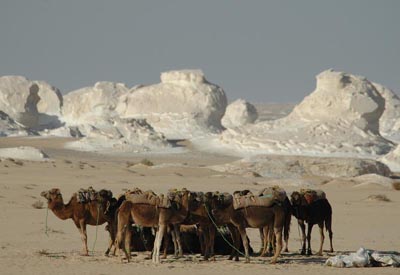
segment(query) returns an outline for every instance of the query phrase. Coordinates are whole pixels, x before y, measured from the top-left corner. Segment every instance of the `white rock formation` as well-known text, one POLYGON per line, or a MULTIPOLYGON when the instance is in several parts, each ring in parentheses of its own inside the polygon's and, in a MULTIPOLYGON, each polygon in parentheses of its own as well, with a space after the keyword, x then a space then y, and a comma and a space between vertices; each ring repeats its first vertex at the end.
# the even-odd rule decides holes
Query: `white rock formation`
POLYGON ((257 118, 258 118, 258 114, 256 109, 253 105, 246 101, 242 99, 238 99, 227 106, 225 113, 221 121, 222 125, 227 128, 232 128, 244 126, 244 125, 254 123, 257 118))
POLYGON ((394 145, 379 135, 379 120, 384 110, 385 101, 373 85, 366 78, 329 70, 323 72, 317 76, 317 86, 314 92, 305 98, 288 116, 278 120, 264 122, 224 131, 215 145, 219 147, 223 146, 227 149, 254 154, 266 153, 281 154, 340 156, 366 156, 386 154, 394 145))
POLYGON ((224 91, 219 87, 206 81, 205 77, 201 71, 183 70, 185 71, 175 71, 165 72, 161 74, 161 83, 148 86, 140 86, 121 97, 116 109, 122 118, 144 118, 158 131, 164 133, 167 138, 172 139, 177 139, 188 138, 211 132, 219 132, 222 128, 221 119, 224 114, 227 103, 227 101, 224 91))
POLYGON ((69 148, 85 151, 93 151, 110 152, 114 153, 119 152, 144 152, 152 150, 164 149, 171 147, 163 135, 155 131, 145 120, 133 119, 120 119, 116 117, 112 117, 95 124, 83 124, 78 127, 81 132, 85 133, 85 137, 77 141, 71 142, 66 146, 69 148))
POLYGON ((274 155, 257 155, 230 163, 226 164, 211 166, 212 169, 223 172, 227 172, 235 174, 244 175, 248 174, 249 172, 256 173, 264 177, 273 178, 297 178, 311 175, 314 176, 338 178, 339 177, 352 177, 361 175, 374 173, 384 176, 390 176, 390 169, 384 164, 374 160, 350 158, 325 157, 292 156, 274 155))
POLYGON ((49 158, 48 157, 48 156, 40 150, 36 148, 28 146, 19 146, 21 147, 5 148, 0 148, 0 158, 7 158, 20 159, 27 160, 42 161, 49 158))
POLYGON ((398 96, 391 90, 377 83, 372 83, 383 98, 384 98, 385 102, 385 108, 383 113, 379 121, 379 127, 381 135, 393 141, 400 142, 400 100, 398 96))
POLYGON ((70 125, 79 125, 85 123, 94 122, 103 118, 107 118, 111 116, 117 116, 115 110, 120 97, 130 90, 124 85, 126 84, 110 82, 98 82, 92 87, 87 87, 71 92, 64 96, 64 105, 62 110, 63 116, 63 121, 70 125))
POLYGON ((38 130, 46 128, 53 128, 61 126, 60 125, 59 117, 62 104, 62 98, 61 93, 57 89, 42 81, 31 81, 24 77, 20 76, 4 76, 0 78, 0 111, 2 111, 15 121, 33 130, 38 130))
POLYGON ((84 137, 78 141, 71 142, 66 146, 69 148, 86 151, 117 152, 141 152, 170 147, 169 143, 161 133, 155 131, 145 120, 133 119, 121 119, 116 111, 117 104, 120 98, 129 93, 129 90, 123 83, 103 82, 98 82, 92 87, 83 88, 69 93, 64 97, 63 120, 66 124, 63 128, 50 131, 45 135, 82 136, 84 137))
POLYGON ((393 150, 386 155, 381 158, 380 161, 388 165, 393 172, 400 172, 400 145, 397 145, 393 150))
POLYGON ((22 125, 16 122, 5 113, 1 111, 0 112, 0 137, 15 136, 24 136, 31 135, 35 134, 35 133, 26 128, 22 125))

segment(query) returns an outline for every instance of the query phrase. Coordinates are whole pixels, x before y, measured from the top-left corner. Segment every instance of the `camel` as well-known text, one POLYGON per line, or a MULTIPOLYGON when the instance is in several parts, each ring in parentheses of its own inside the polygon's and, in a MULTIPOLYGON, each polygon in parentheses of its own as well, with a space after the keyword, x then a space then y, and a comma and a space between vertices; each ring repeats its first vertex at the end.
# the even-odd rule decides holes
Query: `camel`
POLYGON ((304 193, 295 191, 291 195, 292 210, 292 214, 298 219, 298 223, 302 231, 302 245, 301 254, 304 255, 305 254, 310 255, 312 254, 311 247, 311 234, 313 225, 318 224, 320 231, 320 248, 317 254, 322 256, 323 243, 325 238, 323 230, 325 225, 327 232, 328 230, 330 241, 330 252, 333 252, 332 237, 333 235, 331 227, 332 223, 332 209, 329 201, 325 198, 313 201, 310 201, 308 197, 306 197, 304 193), (307 234, 306 236, 305 232, 305 223, 308 223, 307 234), (306 237, 308 246, 307 251, 306 250, 306 237))
MULTIPOLYGON (((74 223, 80 232, 83 245, 83 255, 88 256, 89 254, 87 243, 87 236, 86 225, 101 225, 107 222, 111 222, 110 218, 106 216, 103 212, 107 202, 110 198, 110 192, 112 198, 112 192, 104 190, 99 191, 100 199, 91 201, 87 203, 81 203, 78 201, 77 194, 73 194, 70 200, 67 204, 64 204, 63 198, 59 188, 54 188, 50 190, 41 192, 41 196, 47 199, 48 207, 57 217, 63 220, 72 219, 74 223)), ((114 238, 115 234, 112 229, 109 237, 114 238)))
POLYGON ((208 260, 210 256, 215 261, 214 252, 215 227, 211 222, 208 211, 206 207, 204 195, 202 192, 191 192, 191 197, 190 201, 189 214, 187 218, 182 222, 182 225, 198 225, 198 232, 201 249, 204 259, 204 260, 208 260))
MULTIPOLYGON (((273 232, 273 228, 270 228, 267 226, 268 227, 260 228, 260 233, 261 243, 262 245, 260 249, 260 256, 272 255, 271 254, 273 249, 274 251, 275 249, 275 240, 273 232), (265 238, 267 237, 268 239, 265 238)), ((288 246, 289 237, 291 220, 292 212, 292 207, 289 199, 287 196, 282 204, 285 214, 285 221, 283 231, 283 235, 285 243, 285 247, 282 251, 287 252, 289 251, 288 246)))
POLYGON ((233 204, 233 196, 229 194, 226 193, 222 194, 213 194, 211 203, 212 209, 212 213, 216 220, 226 223, 231 223, 236 226, 241 236, 245 252, 245 256, 246 262, 250 262, 249 251, 249 244, 247 235, 245 229, 249 227, 254 228, 262 228, 266 226, 273 228, 277 243, 274 256, 271 260, 271 263, 276 263, 282 249, 282 233, 285 222, 285 212, 283 206, 275 203, 269 207, 259 206, 249 206, 238 209, 234 209, 233 204))
POLYGON ((121 204, 118 213, 118 231, 116 240, 118 248, 121 248, 123 239, 124 239, 123 252, 124 252, 129 263, 130 259, 130 234, 126 234, 130 227, 131 220, 133 220, 135 224, 144 227, 158 227, 154 244, 154 249, 152 259, 154 263, 160 263, 160 251, 162 240, 165 234, 168 225, 173 225, 175 230, 179 246, 178 253, 180 257, 183 254, 180 242, 179 225, 181 223, 185 220, 189 212, 189 206, 190 192, 185 189, 181 191, 171 192, 167 195, 171 197, 171 201, 175 202, 176 207, 165 208, 160 205, 153 205, 149 203, 135 203, 129 200, 127 200, 121 204))

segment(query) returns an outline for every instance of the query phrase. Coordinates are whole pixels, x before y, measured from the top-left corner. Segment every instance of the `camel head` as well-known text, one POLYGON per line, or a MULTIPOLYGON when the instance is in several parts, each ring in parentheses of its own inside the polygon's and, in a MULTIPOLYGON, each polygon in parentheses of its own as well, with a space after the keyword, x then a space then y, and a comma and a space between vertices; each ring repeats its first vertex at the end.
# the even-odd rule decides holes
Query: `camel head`
POLYGON ((186 208, 187 209, 188 208, 190 195, 191 192, 184 188, 181 190, 171 189, 167 194, 168 199, 174 204, 175 204, 178 210, 182 207, 186 208))
POLYGON ((307 202, 305 200, 304 195, 297 191, 294 191, 291 195, 290 201, 293 207, 304 205, 307 205, 307 202))
POLYGON ((208 199, 209 200, 208 205, 210 206, 212 214, 216 220, 222 223, 229 222, 231 215, 232 217, 233 205, 233 197, 231 194, 227 193, 222 193, 216 192, 211 195, 210 194, 206 195, 206 199, 208 199))
POLYGON ((189 211, 194 212, 200 209, 204 204, 204 193, 202 192, 190 192, 189 207, 189 211))
POLYGON ((59 188, 54 188, 48 191, 45 191, 41 192, 41 196, 47 199, 48 203, 52 202, 53 201, 61 200, 62 202, 62 195, 59 188))

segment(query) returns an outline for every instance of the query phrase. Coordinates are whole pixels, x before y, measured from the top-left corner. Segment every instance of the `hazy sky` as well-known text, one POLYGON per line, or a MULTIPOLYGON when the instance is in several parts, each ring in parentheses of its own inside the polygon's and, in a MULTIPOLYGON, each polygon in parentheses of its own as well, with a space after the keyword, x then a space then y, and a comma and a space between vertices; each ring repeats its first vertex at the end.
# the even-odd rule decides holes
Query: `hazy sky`
POLYGON ((393 89, 400 95, 400 1, 337 0, 333 1, 313 0, 274 1, 162 0, 124 1, 112 0, 0 0, 0 75, 23 75, 33 80, 44 80, 61 89, 63 93, 85 86, 90 86, 101 80, 123 82, 129 85, 158 83, 160 72, 173 69, 202 69, 208 80, 223 87, 229 99, 243 98, 253 102, 297 102, 315 89, 315 75, 323 70, 331 68, 365 76, 371 80, 393 89))

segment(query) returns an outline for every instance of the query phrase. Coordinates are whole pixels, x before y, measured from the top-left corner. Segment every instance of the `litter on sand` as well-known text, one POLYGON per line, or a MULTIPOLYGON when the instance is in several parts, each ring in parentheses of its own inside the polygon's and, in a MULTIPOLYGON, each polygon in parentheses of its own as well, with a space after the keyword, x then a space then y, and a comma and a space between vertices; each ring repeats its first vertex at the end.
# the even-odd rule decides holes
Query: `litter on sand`
POLYGON ((328 258, 325 264, 326 266, 339 267, 380 267, 387 266, 400 267, 400 253, 396 252, 386 252, 371 250, 363 248, 360 248, 357 252, 346 255, 339 255, 332 257, 328 258))

